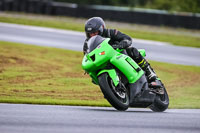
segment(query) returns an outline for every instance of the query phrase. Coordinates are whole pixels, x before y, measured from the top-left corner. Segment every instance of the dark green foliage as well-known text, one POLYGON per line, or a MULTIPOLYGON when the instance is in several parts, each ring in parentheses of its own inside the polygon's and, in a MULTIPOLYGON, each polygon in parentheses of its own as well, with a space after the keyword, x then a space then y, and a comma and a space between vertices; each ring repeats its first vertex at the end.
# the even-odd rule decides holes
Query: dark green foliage
POLYGON ((81 4, 98 5, 107 5, 122 6, 135 7, 148 8, 164 10, 173 11, 190 12, 196 13, 200 13, 200 0, 53 0, 56 1, 63 2, 74 3, 81 4))

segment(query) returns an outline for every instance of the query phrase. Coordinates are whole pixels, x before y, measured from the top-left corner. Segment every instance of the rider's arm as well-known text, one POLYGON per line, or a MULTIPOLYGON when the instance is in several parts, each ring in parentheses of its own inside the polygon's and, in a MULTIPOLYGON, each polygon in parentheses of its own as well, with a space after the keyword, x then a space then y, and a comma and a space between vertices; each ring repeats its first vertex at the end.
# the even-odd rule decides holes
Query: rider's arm
POLYGON ((126 48, 130 46, 131 46, 132 42, 131 36, 130 38, 128 35, 127 35, 115 29, 106 29, 103 35, 103 36, 111 38, 111 40, 116 41, 120 42, 119 43, 118 45, 122 45, 119 47, 123 48, 126 48))

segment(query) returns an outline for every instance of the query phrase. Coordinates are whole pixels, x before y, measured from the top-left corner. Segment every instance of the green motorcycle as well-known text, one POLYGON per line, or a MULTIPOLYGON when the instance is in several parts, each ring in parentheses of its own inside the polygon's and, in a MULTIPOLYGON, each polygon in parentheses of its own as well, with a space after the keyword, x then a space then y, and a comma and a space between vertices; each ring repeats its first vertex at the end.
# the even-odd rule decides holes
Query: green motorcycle
MULTIPOLYGON (((158 87, 149 85, 146 78, 145 73, 132 58, 122 53, 123 49, 114 49, 109 43, 110 38, 104 38, 98 35, 91 37, 88 43, 88 50, 84 57, 82 61, 82 67, 85 71, 85 72, 89 74, 94 84, 99 85, 104 96, 111 105, 118 110, 124 111, 128 109, 128 107, 140 107, 144 108, 148 107, 152 110, 157 112, 161 112, 167 109, 169 104, 169 100, 167 92, 165 88, 160 79, 155 80, 157 85, 158 83, 158 87)), ((146 56, 144 48, 139 50, 142 56, 146 56)))

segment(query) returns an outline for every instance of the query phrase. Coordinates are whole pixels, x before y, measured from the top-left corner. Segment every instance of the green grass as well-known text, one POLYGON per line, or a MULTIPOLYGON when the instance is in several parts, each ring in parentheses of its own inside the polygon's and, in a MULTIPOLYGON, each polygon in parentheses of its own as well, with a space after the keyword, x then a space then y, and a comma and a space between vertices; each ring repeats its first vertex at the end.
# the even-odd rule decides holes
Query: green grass
POLYGON ((195 47, 200 48, 200 35, 199 37, 195 37, 184 35, 177 35, 169 33, 159 33, 151 31, 143 31, 131 30, 121 29, 121 31, 128 34, 129 35, 134 37, 135 38, 143 39, 148 40, 152 40, 156 41, 167 42, 175 45, 182 46, 195 47))
MULTIPOLYGON (((121 23, 106 21, 108 28, 113 28, 118 29, 134 38, 159 41, 168 42, 176 45, 194 47, 200 47, 200 31, 196 30, 191 30, 176 28, 148 26, 140 25, 133 24, 121 23)), ((40 15, 12 13, 0 13, 0 22, 13 23, 28 25, 32 25, 45 27, 49 27, 61 29, 71 30, 84 32, 84 24, 86 20, 86 19, 68 17, 50 16, 40 15)))
MULTIPOLYGON (((81 68, 81 63, 83 55, 82 52, 78 52, 54 48, 43 47, 13 43, 0 41, 0 102, 5 103, 18 103, 41 104, 68 105, 78 105, 101 106, 111 106, 104 98, 99 87, 91 83, 91 79, 88 75, 84 75, 84 72, 81 68)), ((170 108, 200 108, 200 102, 199 104, 200 96, 200 67, 177 65, 155 62, 151 61, 152 66, 163 81, 168 91, 170 100, 170 108)))
POLYGON ((13 103, 23 103, 46 104, 73 105, 108 106, 109 104, 104 100, 102 95, 98 87, 90 83, 90 78, 89 78, 87 74, 86 76, 81 68, 82 52, 74 52, 74 51, 58 49, 54 48, 40 47, 28 45, 24 45, 16 43, 0 42, 0 102, 13 103))
POLYGON ((33 16, 35 17, 14 16, 16 17, 8 16, 0 16, 0 22, 12 23, 28 25, 31 25, 45 27, 49 27, 61 29, 72 30, 76 31, 80 31, 84 32, 84 23, 81 23, 77 22, 75 18, 70 18, 69 22, 62 18, 64 17, 59 17, 56 19, 53 17, 45 16, 42 19, 41 16, 37 18, 34 14, 33 16))

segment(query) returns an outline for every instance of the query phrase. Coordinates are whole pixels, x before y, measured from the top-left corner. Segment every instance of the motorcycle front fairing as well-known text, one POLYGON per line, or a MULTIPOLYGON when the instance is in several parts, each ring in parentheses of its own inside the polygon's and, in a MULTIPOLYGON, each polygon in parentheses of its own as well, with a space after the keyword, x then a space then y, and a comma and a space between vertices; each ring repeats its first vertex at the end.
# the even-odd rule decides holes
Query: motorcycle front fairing
POLYGON ((118 52, 112 48, 112 46, 108 43, 110 39, 108 37, 107 39, 103 38, 100 36, 94 36, 96 37, 92 37, 88 42, 89 48, 88 52, 84 57, 82 63, 82 68, 91 76, 97 85, 98 83, 98 81, 97 76, 98 76, 103 73, 107 72, 113 81, 116 87, 118 84, 119 80, 115 69, 108 69, 110 70, 105 69, 108 64, 109 63, 113 64, 116 67, 126 76, 130 84, 131 83, 135 83, 144 73, 136 63, 128 56, 118 52))

